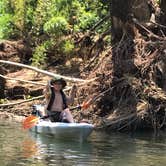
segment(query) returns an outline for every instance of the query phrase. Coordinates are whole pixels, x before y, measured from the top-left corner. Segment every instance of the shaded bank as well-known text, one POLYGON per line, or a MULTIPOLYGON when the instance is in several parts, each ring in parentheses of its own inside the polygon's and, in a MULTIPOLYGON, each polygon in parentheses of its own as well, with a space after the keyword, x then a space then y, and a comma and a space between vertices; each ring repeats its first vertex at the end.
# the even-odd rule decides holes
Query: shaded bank
POLYGON ((98 99, 94 107, 92 108, 91 115, 97 115, 100 120, 100 126, 109 130, 128 131, 134 131, 138 129, 153 129, 155 133, 166 127, 165 118, 166 120, 166 86, 166 71, 166 49, 165 26, 160 23, 160 15, 158 12, 159 6, 153 1, 134 1, 128 0, 124 2, 120 1, 111 1, 112 32, 112 48, 108 50, 105 55, 96 66, 94 71, 88 76, 91 77, 98 76, 98 80, 87 87, 87 91, 83 90, 82 95, 91 94, 98 94, 110 89, 110 90, 98 99), (122 10, 115 10, 120 8, 122 10))

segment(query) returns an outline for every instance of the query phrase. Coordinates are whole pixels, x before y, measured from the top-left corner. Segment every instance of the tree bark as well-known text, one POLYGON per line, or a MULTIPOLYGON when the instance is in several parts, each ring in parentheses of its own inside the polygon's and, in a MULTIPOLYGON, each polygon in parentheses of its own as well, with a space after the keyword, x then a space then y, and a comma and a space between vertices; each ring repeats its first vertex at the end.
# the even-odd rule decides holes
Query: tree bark
POLYGON ((134 20, 138 21, 139 23, 143 24, 150 21, 151 16, 152 12, 150 7, 149 6, 149 0, 124 0, 126 1, 118 0, 111 0, 111 9, 110 7, 111 12, 112 32, 111 36, 113 45, 118 45, 118 47, 114 47, 112 51, 112 58, 114 70, 114 74, 116 77, 120 77, 124 75, 122 74, 136 72, 136 68, 133 61, 134 55, 133 56, 134 50, 134 39, 138 32, 133 21, 134 20))
POLYGON ((162 25, 166 25, 166 0, 160 0, 160 6, 161 12, 160 21, 162 25))
MULTIPOLYGON (((4 78, 0 77, 0 99, 6 98, 5 97, 5 86, 6 80, 4 78)), ((5 70, 0 66, 0 73, 5 74, 5 70)))
MULTIPOLYGON (((135 54, 135 43, 134 39, 138 36, 139 32, 138 28, 136 27, 135 20, 142 25, 150 21, 151 13, 151 9, 150 11, 148 0, 124 0, 126 1, 118 0, 111 0, 111 6, 110 10, 111 15, 112 31, 111 35, 112 43, 115 47, 112 47, 112 55, 113 71, 113 75, 112 86, 117 85, 118 80, 120 80, 125 77, 124 76, 128 75, 132 75, 136 76, 137 73, 139 73, 139 69, 137 67, 134 62, 135 54)), ((124 80, 120 87, 117 87, 115 94, 117 103, 117 105, 114 101, 114 106, 112 107, 121 107, 119 106, 127 103, 127 107, 132 107, 133 110, 136 110, 137 104, 137 98, 134 91, 133 92, 133 87, 131 86, 127 80, 123 79, 124 80)))
POLYGON ((5 96, 5 92, 4 94, 5 90, 4 92, 5 86, 5 79, 1 77, 0 78, 0 99, 3 99, 5 96))
POLYGON ((114 43, 119 42, 124 34, 128 34, 127 35, 132 37, 133 38, 135 34, 134 33, 133 25, 131 23, 133 18, 137 19, 139 22, 144 23, 149 21, 152 13, 151 9, 149 6, 149 1, 147 0, 127 0, 123 1, 119 0, 111 0, 111 8, 110 8, 112 27, 112 42, 114 43))
MULTIPOLYGON (((138 113, 140 101, 148 104, 148 107, 142 106, 142 108, 146 113, 147 122, 145 119, 141 120, 139 127, 143 126, 148 127, 153 127, 156 133, 160 128, 160 122, 165 121, 165 104, 162 109, 162 104, 165 103, 165 94, 160 88, 165 88, 163 83, 165 82, 166 78, 162 73, 165 73, 165 59, 163 58, 165 54, 165 39, 164 34, 160 37, 158 34, 149 24, 155 12, 154 7, 154 0, 111 0, 111 6, 110 11, 111 15, 112 31, 111 37, 113 46, 112 49, 112 61, 113 67, 109 68, 114 71, 111 73, 113 77, 111 81, 111 86, 115 88, 103 99, 105 103, 107 99, 112 109, 108 111, 113 113, 110 117, 114 118, 118 115, 119 117, 128 113, 132 115, 136 112, 136 113, 140 120, 141 115, 137 114, 138 113), (161 76, 163 78, 156 78, 159 79, 155 82, 152 76, 155 75, 155 65, 157 71, 161 76), (157 45, 157 44, 153 46, 147 43, 153 42, 155 43, 160 39, 164 45, 157 45), (156 96, 154 95, 153 91, 157 91, 156 96), (121 81, 118 86, 119 80, 121 81), (158 82, 158 85, 154 83, 158 82)), ((118 124, 117 128, 121 129, 127 126, 129 130, 130 128, 129 124, 137 119, 127 119, 131 121, 124 124, 118 124), (118 126, 123 125, 120 127, 118 126)), ((166 2, 165 0, 161 0, 161 3, 163 14, 165 14, 166 2)), ((156 30, 161 30, 157 26, 158 24, 154 22, 156 30)), ((166 17, 162 16, 164 20, 164 24, 166 23, 165 21, 166 17)), ((109 121, 113 120, 107 118, 109 121)))

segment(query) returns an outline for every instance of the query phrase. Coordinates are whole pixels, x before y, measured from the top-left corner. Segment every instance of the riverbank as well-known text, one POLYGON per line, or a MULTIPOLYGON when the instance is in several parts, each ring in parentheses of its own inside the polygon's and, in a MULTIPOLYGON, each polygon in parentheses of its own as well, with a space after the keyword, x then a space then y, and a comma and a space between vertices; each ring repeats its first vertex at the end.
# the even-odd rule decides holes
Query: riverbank
MULTIPOLYGON (((166 79, 165 68, 166 63, 165 54, 165 41, 162 37, 159 46, 158 41, 151 43, 139 36, 136 36, 135 40, 126 39, 121 42, 121 49, 119 49, 119 45, 117 45, 113 48, 107 47, 103 53, 99 55, 95 61, 87 61, 83 68, 83 62, 79 61, 79 65, 75 65, 78 67, 73 67, 77 60, 71 61, 70 60, 62 65, 53 66, 47 67, 48 71, 59 74, 72 77, 72 75, 77 76, 85 80, 94 80, 85 84, 79 85, 75 103, 73 104, 77 105, 89 100, 91 98, 95 99, 87 110, 79 110, 72 113, 77 122, 85 119, 94 124, 101 129, 104 129, 120 131, 134 131, 138 129, 153 129, 155 133, 165 128, 166 124, 165 120, 166 118, 165 110, 166 106, 166 95, 165 91, 166 79), (121 64, 119 65, 115 64, 113 60, 115 52, 117 52, 119 57, 117 63, 121 64), (127 52, 127 50, 132 50, 132 52, 127 52), (123 59, 124 55, 125 51, 125 59, 123 59), (121 73, 120 76, 117 74, 121 73)), ((46 84, 50 77, 34 72, 16 67, 10 67, 7 65, 2 65, 1 69, 1 73, 10 78, 15 78, 20 79, 13 82, 9 79, 1 78, 6 96, 1 102, 3 104, 27 100, 42 95, 42 92, 44 85, 37 85, 23 82, 26 81, 32 81, 44 84, 46 84)), ((30 115, 32 106, 34 104, 39 104, 43 103, 43 99, 39 99, 12 105, 0 107, 5 111, 11 113, 21 116, 26 116, 30 115)), ((16 57, 15 62, 20 62, 20 59, 16 57)), ((69 86, 74 83, 68 83, 69 86)), ((11 60, 9 56, 7 60, 11 60)))

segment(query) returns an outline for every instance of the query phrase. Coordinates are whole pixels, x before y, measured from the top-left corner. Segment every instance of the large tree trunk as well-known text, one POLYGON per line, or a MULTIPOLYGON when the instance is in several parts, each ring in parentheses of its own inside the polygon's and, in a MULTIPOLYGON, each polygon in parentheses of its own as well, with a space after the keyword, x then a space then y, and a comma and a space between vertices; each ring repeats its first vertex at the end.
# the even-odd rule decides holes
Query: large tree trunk
POLYGON ((126 73, 131 73, 136 72, 137 69, 134 64, 133 61, 134 44, 133 41, 137 32, 135 25, 132 20, 135 20, 143 24, 147 22, 149 22, 151 15, 151 9, 150 11, 148 0, 127 0, 123 1, 119 0, 111 0, 111 5, 112 29, 112 33, 111 35, 113 44, 118 44, 119 46, 112 50, 113 54, 112 58, 114 66, 114 74, 116 77, 120 77, 124 75, 126 73))
POLYGON ((161 13, 161 17, 160 18, 161 24, 166 25, 166 0, 160 0, 160 5, 161 13))
MULTIPOLYGON (((154 33, 151 25, 157 25, 155 22, 151 24, 151 19, 155 12, 153 6, 154 8, 154 1, 150 0, 111 0, 111 14, 112 32, 111 37, 113 46, 112 49, 112 61, 113 67, 111 66, 113 78, 111 83, 112 83, 113 90, 110 92, 110 96, 107 95, 108 101, 112 101, 112 105, 113 113, 119 115, 123 115, 128 117, 134 113, 134 118, 128 118, 128 121, 124 122, 124 126, 121 122, 116 124, 121 126, 119 130, 128 126, 135 126, 130 124, 137 119, 140 124, 138 124, 141 128, 144 124, 149 127, 153 127, 156 132, 161 126, 157 124, 162 120, 164 108, 165 106, 160 105, 159 98, 156 94, 155 98, 151 92, 154 92, 158 90, 157 94, 161 94, 165 97, 158 87, 154 82, 152 75, 155 75, 154 68, 159 68, 159 72, 162 72, 161 66, 165 66, 161 63, 157 66, 156 66, 157 56, 160 56, 158 51, 160 46, 160 44, 154 42, 157 41, 161 38, 161 43, 163 43, 163 38, 154 33), (149 119, 146 120, 139 117, 140 110, 147 114, 149 119), (158 110, 160 110, 159 114, 158 114, 158 110)), ((111 121, 114 119, 110 116, 112 118, 108 119, 111 121)), ((137 121, 134 125, 137 126, 137 121)), ((119 128, 116 125, 115 128, 119 128)))
POLYGON ((126 1, 118 0, 111 0, 111 6, 112 32, 112 43, 119 42, 124 34, 126 34, 129 36, 134 37, 134 31, 133 26, 131 23, 134 18, 138 20, 139 22, 144 23, 149 21, 151 16, 151 9, 149 6, 149 1, 147 0, 124 0, 126 1))

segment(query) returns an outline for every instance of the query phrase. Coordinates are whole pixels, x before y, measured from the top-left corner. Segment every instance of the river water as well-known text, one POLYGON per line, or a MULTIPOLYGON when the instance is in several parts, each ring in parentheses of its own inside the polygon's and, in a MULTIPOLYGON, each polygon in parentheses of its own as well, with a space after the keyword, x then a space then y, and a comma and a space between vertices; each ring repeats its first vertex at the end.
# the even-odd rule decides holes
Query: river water
POLYGON ((53 137, 43 136, 36 134, 29 133, 28 131, 24 131, 19 123, 12 123, 1 121, 0 124, 0 166, 141 166, 166 166, 166 134, 162 133, 159 137, 154 137, 152 133, 138 133, 133 135, 129 134, 111 133, 110 134, 102 132, 93 132, 87 141, 81 143, 72 141, 66 141, 66 142, 54 139, 53 137))

